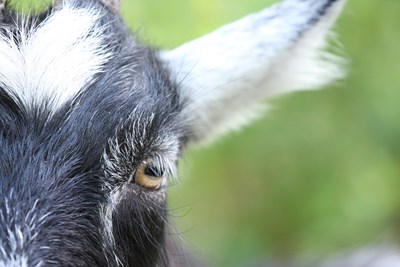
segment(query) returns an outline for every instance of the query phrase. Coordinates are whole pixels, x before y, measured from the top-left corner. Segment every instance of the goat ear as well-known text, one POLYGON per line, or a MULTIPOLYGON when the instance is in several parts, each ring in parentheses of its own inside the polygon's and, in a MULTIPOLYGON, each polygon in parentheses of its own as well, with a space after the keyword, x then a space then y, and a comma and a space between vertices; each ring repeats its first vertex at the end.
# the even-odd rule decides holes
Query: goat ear
POLYGON ((173 77, 179 86, 180 93, 186 104, 183 111, 189 117, 191 124, 190 128, 194 137, 192 141, 199 142, 207 141, 229 130, 237 128, 251 119, 255 113, 254 109, 259 101, 281 94, 293 91, 316 88, 342 77, 343 74, 340 69, 340 58, 320 50, 324 47, 326 34, 341 10, 345 0, 287 0, 262 11, 248 16, 238 21, 223 27, 205 36, 181 46, 171 51, 162 51, 160 56, 170 69, 173 77))

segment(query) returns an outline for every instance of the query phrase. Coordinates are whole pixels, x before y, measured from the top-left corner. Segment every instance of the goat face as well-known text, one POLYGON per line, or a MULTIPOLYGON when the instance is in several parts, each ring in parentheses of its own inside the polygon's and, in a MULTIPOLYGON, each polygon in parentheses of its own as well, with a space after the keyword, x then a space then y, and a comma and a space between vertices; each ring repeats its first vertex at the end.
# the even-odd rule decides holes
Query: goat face
POLYGON ((343 0, 289 0, 220 29, 211 34, 171 51, 160 52, 144 47, 131 37, 118 15, 118 1, 80 0, 63 0, 39 16, 28 18, 17 16, 6 5, 1 12, 0 41, 0 146, 0 266, 166 266, 177 264, 170 254, 170 241, 166 233, 167 215, 165 192, 168 177, 174 176, 176 162, 185 145, 204 142, 242 123, 244 114, 252 112, 255 102, 280 93, 319 86, 340 76, 335 65, 321 59, 319 52, 326 32, 339 12, 343 0))

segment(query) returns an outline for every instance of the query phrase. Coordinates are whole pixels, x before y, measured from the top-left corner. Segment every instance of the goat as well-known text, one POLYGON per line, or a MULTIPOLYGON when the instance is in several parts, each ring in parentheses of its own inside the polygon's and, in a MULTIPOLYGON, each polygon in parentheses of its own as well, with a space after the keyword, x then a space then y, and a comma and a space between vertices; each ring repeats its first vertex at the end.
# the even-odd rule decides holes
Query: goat
POLYGON ((30 266, 34 267, 55 266, 189 266, 180 258, 173 237, 166 234, 168 212, 165 199, 168 178, 176 176, 176 163, 185 147, 206 143, 250 121, 259 111, 259 102, 275 96, 294 91, 317 88, 342 77, 339 58, 322 51, 326 35, 344 4, 345 0, 287 0, 221 28, 212 33, 170 51, 159 51, 143 45, 128 31, 119 15, 119 0, 59 0, 40 15, 26 16, 16 14, 9 2, 0 1, 0 141, 2 151, 0 158, 0 267, 30 266))

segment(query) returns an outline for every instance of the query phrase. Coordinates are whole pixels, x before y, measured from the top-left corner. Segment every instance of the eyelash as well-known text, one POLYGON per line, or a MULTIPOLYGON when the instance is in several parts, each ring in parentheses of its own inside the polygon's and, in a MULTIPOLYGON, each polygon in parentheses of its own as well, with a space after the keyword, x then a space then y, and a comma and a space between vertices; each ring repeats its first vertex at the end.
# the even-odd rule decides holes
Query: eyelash
POLYGON ((138 185, 146 189, 152 190, 156 190, 160 188, 163 180, 165 177, 165 171, 153 165, 146 163, 141 163, 143 164, 139 165, 134 175, 134 182, 138 185))

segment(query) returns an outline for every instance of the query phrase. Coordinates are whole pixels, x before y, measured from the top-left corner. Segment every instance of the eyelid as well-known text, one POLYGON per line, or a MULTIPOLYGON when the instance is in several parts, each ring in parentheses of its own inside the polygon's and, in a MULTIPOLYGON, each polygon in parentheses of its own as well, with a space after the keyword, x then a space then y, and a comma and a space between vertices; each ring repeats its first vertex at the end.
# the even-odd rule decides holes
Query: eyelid
POLYGON ((144 174, 150 176, 160 178, 164 176, 165 171, 161 168, 159 168, 153 165, 146 165, 144 169, 144 174))

